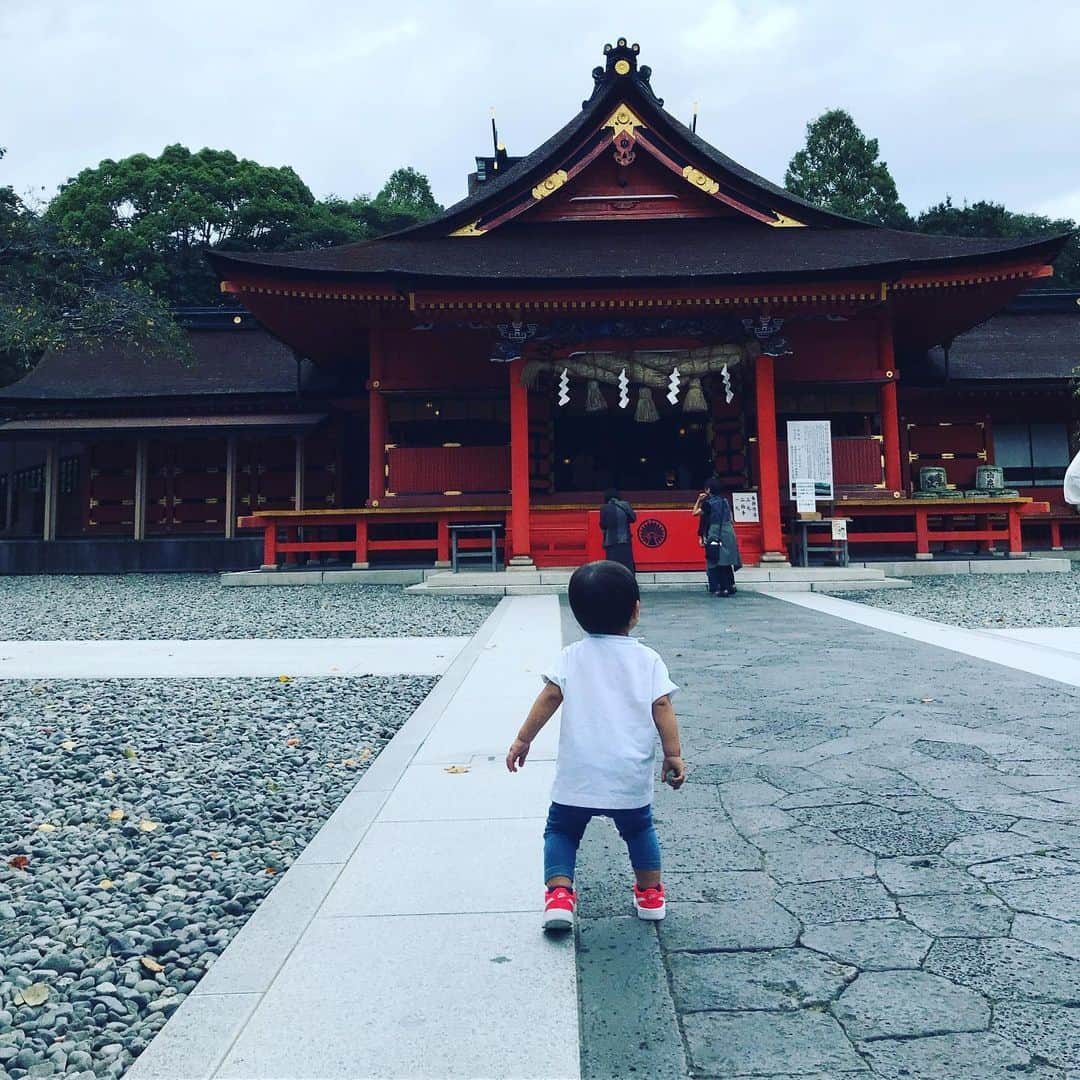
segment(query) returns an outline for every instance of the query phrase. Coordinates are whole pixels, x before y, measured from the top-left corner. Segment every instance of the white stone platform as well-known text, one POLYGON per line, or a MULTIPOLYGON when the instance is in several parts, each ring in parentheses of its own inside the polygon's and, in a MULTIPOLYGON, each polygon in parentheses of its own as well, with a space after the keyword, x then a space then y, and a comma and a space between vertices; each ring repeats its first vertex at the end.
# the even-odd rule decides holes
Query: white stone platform
POLYGON ((580 1076, 577 988, 573 937, 548 939, 539 931, 543 884, 542 837, 558 734, 555 720, 541 733, 522 772, 511 776, 504 767, 505 752, 540 687, 540 671, 561 648, 560 614, 554 597, 510 598, 499 605, 429 696, 380 755, 126 1076, 127 1080, 331 1080, 335 1078, 569 1078, 580 1076))
POLYGON ((204 678, 286 676, 442 675, 470 639, 462 637, 403 637, 395 638, 320 639, 81 640, 31 641, 0 641, 0 679, 54 678, 75 679, 135 678, 204 678))
MULTIPOLYGON (((737 573, 736 582, 738 589, 745 592, 770 591, 838 591, 842 589, 907 588, 910 582, 888 578, 881 569, 861 567, 745 567, 737 573)), ((406 591, 419 594, 452 596, 467 595, 501 596, 559 594, 566 592, 572 570, 541 569, 488 572, 431 573, 420 583, 408 587, 406 591)), ((657 572, 640 571, 636 576, 642 593, 665 592, 696 592, 705 590, 705 571, 657 572)))
POLYGON ((1067 628, 988 630, 963 628, 853 602, 838 597, 777 592, 776 598, 859 624, 1073 686, 1080 686, 1080 630, 1067 628))
MULTIPOLYGON (((1027 556, 1020 558, 948 559, 854 562, 847 567, 815 566, 806 568, 786 566, 745 567, 737 573, 737 588, 749 592, 766 591, 835 592, 907 588, 910 578, 932 575, 1069 572, 1072 563, 1068 558, 1027 556)), ((358 570, 313 568, 227 572, 220 575, 223 586, 308 586, 342 584, 365 585, 399 584, 411 592, 448 596, 471 595, 498 596, 563 594, 573 568, 451 572, 437 569, 358 570)), ((643 593, 659 591, 694 591, 704 587, 704 570, 672 572, 638 572, 637 577, 643 593)))

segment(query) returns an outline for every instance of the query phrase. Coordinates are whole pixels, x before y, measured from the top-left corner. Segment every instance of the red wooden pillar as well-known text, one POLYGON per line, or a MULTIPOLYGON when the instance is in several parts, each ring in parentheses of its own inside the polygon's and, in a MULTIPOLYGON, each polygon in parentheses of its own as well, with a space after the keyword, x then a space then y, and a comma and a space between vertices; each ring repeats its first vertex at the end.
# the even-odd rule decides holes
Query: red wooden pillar
POLYGON ((261 568, 265 570, 277 569, 278 556, 277 551, 277 524, 272 521, 267 521, 264 526, 264 550, 261 568))
POLYGON ((369 565, 368 544, 368 525, 366 519, 358 517, 355 527, 354 556, 353 569, 367 569, 369 565))
POLYGON ((386 407, 381 385, 383 374, 383 343, 380 331, 370 330, 368 396, 369 449, 369 476, 367 506, 379 507, 384 500, 386 487, 385 465, 386 447, 386 407))
POLYGON ((1023 547, 1020 510, 1019 506, 1012 506, 1007 509, 1008 521, 1008 552, 1010 556, 1021 556, 1023 552, 1023 547))
POLYGON ((449 518, 445 516, 440 516, 437 522, 437 542, 435 568, 447 568, 451 566, 449 527, 449 518))
POLYGON ((511 544, 507 566, 532 566, 530 528, 529 451, 528 392, 520 379, 525 362, 522 357, 509 364, 509 373, 511 477, 511 518, 510 522, 511 544))
POLYGON ((928 510, 916 507, 914 511, 916 538, 916 548, 915 559, 920 560, 928 560, 932 558, 929 546, 928 510))
POLYGON ((762 562, 786 562, 787 558, 782 535, 780 505, 778 448, 775 401, 774 358, 761 353, 755 362, 760 516, 763 536, 762 562))
POLYGON ((897 379, 891 322, 885 317, 879 325, 879 368, 883 371, 887 381, 881 385, 880 406, 885 464, 885 483, 887 489, 894 492, 903 490, 897 394, 897 379))

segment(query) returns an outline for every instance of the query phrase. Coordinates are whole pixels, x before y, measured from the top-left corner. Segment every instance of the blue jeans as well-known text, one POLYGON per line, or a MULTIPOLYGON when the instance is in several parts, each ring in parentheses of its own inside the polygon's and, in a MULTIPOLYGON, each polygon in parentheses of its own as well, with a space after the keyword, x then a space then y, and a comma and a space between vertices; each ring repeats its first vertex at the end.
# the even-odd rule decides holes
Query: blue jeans
POLYGON ((633 809, 611 810, 570 806, 553 802, 550 807, 544 834, 545 883, 554 877, 563 876, 573 880, 578 847, 590 820, 595 816, 610 817, 627 846, 631 864, 635 871, 657 871, 661 869, 660 849, 649 805, 633 809))

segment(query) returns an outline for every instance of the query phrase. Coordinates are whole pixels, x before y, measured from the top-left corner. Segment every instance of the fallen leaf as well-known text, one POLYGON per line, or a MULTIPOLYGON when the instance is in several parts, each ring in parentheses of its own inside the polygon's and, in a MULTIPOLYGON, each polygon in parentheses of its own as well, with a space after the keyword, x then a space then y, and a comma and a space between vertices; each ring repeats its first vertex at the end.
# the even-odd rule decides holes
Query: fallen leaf
POLYGON ((470 770, 468 766, 454 765, 445 768, 444 771, 450 774, 459 774, 468 773, 470 770))
POLYGON ((272 876, 276 874, 277 870, 272 867, 267 867, 264 872, 268 876, 272 876))
POLYGON ((53 824, 47 822, 43 822, 37 827, 37 831, 48 833, 55 832, 57 827, 53 824))
POLYGON ((361 760, 365 760, 369 759, 372 755, 372 751, 367 747, 361 749, 359 756, 361 760))
POLYGON ((104 889, 110 889, 114 887, 114 882, 110 879, 104 878, 99 884, 99 888, 104 889))
POLYGON ((276 680, 281 683, 287 683, 292 681, 291 677, 287 675, 279 675, 276 680))
POLYGON ((29 857, 23 854, 19 854, 9 858, 8 865, 14 869, 23 870, 28 866, 29 861, 29 857))
POLYGON ((117 808, 110 811, 108 816, 110 821, 118 821, 122 820, 124 816, 124 810, 117 808))
POLYGON ((43 1004, 49 999, 50 993, 49 987, 43 983, 35 983, 21 990, 23 1001, 26 1005, 37 1007, 43 1004))
POLYGON ((123 754, 125 758, 129 759, 135 759, 137 755, 136 751, 130 747, 125 747, 123 750, 123 754))
POLYGON ((71 751, 75 749, 78 744, 75 740, 68 739, 63 741, 59 744, 64 750, 71 751))
POLYGON ((218 859, 222 857, 222 853, 218 851, 209 851, 207 854, 209 858, 214 860, 218 859))
POLYGON ((356 767, 358 763, 357 759, 352 758, 348 758, 341 761, 341 765, 351 767, 356 767))
POLYGON ((164 966, 162 965, 152 958, 144 955, 140 960, 141 965, 146 969, 152 972, 156 973, 164 971, 164 966))
POLYGON ((147 819, 140 820, 139 829, 144 832, 152 832, 158 828, 158 823, 147 819))
POLYGON ((267 785, 268 792, 272 794, 276 794, 280 789, 279 785, 274 781, 270 781, 267 785))
POLYGON ((301 739, 298 737, 291 737, 286 740, 286 746, 291 747, 298 747, 301 743, 301 739))
POLYGON ((115 780, 115 773, 111 771, 106 771, 103 775, 104 779, 111 782, 115 780))

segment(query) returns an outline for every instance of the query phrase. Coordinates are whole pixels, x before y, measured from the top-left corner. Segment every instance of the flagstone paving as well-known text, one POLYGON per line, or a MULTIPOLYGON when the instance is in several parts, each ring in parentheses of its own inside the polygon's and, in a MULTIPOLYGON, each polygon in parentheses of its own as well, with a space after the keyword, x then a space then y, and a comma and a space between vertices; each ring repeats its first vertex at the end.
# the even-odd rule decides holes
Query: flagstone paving
POLYGON ((681 793, 659 789, 655 805, 670 898, 666 922, 643 925, 629 913, 629 877, 621 841, 600 822, 587 835, 580 862, 579 982, 582 1002, 582 1076, 811 1078, 872 1076, 934 1080, 1023 1076, 1040 1080, 1075 1080, 1080 1071, 1080 689, 762 596, 733 599, 648 596, 639 635, 663 654, 681 691, 676 699, 690 779, 681 793))

